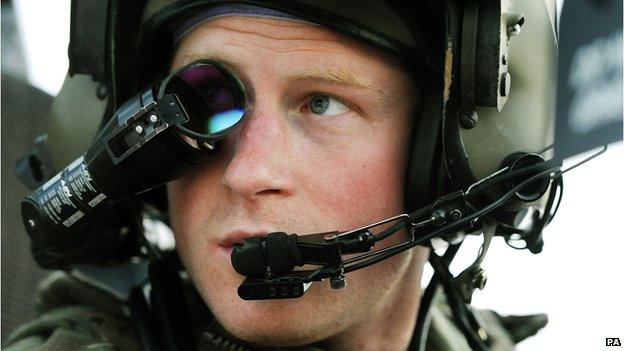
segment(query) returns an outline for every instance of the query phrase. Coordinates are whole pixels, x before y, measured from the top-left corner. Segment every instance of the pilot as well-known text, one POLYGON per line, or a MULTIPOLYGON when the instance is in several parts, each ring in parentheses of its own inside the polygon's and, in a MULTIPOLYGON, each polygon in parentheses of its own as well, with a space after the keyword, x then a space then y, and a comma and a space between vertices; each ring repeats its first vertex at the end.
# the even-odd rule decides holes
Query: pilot
MULTIPOLYGON (((331 289, 327 282, 313 284, 302 299, 245 301, 235 293, 244 278, 234 270, 230 258, 234 247, 251 237, 263 237, 272 232, 307 234, 355 228, 389 217, 429 201, 438 181, 431 179, 433 160, 439 156, 439 145, 425 142, 439 133, 422 114, 428 113, 426 97, 444 81, 445 61, 441 4, 413 5, 421 13, 402 13, 399 3, 376 1, 327 2, 323 1, 274 2, 188 1, 148 1, 141 24, 143 42, 162 40, 158 49, 144 55, 134 69, 142 70, 133 84, 120 78, 128 90, 161 74, 167 75, 202 63, 219 66, 236 80, 244 93, 244 118, 222 139, 215 155, 166 185, 168 220, 174 234, 176 250, 188 276, 188 304, 191 308, 193 339, 189 344, 199 350, 295 349, 300 350, 405 350, 419 347, 414 340, 422 293, 420 280, 431 249, 421 245, 349 275, 346 289, 331 289), (411 176, 428 173, 429 193, 415 194, 409 188, 411 176)), ((42 315, 5 340, 6 350, 140 350, 140 331, 120 300, 72 274, 54 274, 43 284, 39 299, 42 315)), ((516 342, 536 332, 545 322, 543 316, 526 317, 521 332, 507 319, 489 311, 478 311, 491 350, 511 350, 516 342)), ((468 350, 472 348, 450 317, 449 308, 442 299, 433 308, 435 317, 429 333, 427 350, 468 350)), ((226 88, 207 91, 204 98, 219 102, 232 98, 226 88)), ((406 230, 379 244, 382 249, 407 238, 406 230)))

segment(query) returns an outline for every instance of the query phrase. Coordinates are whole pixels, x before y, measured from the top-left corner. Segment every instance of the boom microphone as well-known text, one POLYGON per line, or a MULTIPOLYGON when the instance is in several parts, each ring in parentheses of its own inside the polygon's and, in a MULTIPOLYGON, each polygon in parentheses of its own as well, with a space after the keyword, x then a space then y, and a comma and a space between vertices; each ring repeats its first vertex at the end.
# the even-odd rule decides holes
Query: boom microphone
POLYGON ((270 233, 266 238, 256 237, 248 238, 241 244, 235 246, 231 256, 231 261, 234 268, 239 274, 249 277, 260 277, 278 274, 284 274, 292 272, 294 268, 305 264, 322 265, 337 265, 342 262, 341 258, 342 254, 367 252, 372 248, 376 239, 369 230, 354 231, 348 235, 342 235, 338 232, 319 233, 301 236, 279 232, 270 233))
POLYGON ((270 233, 265 239, 258 237, 254 237, 246 239, 243 244, 239 244, 235 246, 231 256, 231 261, 234 268, 241 275, 252 277, 259 277, 264 276, 268 273, 281 274, 289 272, 293 270, 295 266, 300 266, 304 264, 302 253, 297 244, 298 235, 294 234, 288 235, 282 232, 270 233))

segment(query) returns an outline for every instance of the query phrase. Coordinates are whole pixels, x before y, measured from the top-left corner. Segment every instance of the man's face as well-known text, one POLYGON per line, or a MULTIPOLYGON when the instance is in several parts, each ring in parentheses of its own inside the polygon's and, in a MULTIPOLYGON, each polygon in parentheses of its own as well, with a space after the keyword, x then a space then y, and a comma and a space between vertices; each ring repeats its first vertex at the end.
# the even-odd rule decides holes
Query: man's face
POLYGON ((231 69, 247 87, 246 118, 224 141, 218 155, 168 186, 170 214, 178 251, 190 275, 203 298, 222 325, 237 337, 255 343, 278 345, 296 345, 328 338, 366 323, 371 313, 380 312, 396 299, 402 285, 415 270, 412 252, 403 254, 347 276, 347 289, 332 290, 327 281, 314 284, 302 299, 243 302, 237 295, 237 289, 244 278, 235 272, 230 263, 232 246, 246 237, 277 231, 300 234, 352 229, 403 212, 403 196, 411 114, 415 107, 416 90, 411 81, 392 58, 371 47, 321 27, 299 22, 258 18, 226 17, 207 21, 187 34, 175 54, 172 69, 203 58, 219 61, 231 69))

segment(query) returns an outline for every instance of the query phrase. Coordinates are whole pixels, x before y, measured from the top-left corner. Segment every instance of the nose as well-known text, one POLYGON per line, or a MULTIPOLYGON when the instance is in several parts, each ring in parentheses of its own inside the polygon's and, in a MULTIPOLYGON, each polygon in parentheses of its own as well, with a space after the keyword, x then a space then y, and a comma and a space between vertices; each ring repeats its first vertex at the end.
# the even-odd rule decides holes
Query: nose
POLYGON ((281 115, 278 108, 259 108, 249 111, 242 124, 227 141, 228 147, 232 150, 231 158, 222 177, 222 183, 233 192, 249 200, 255 200, 270 196, 287 196, 293 193, 293 183, 289 166, 291 159, 292 151, 287 121, 281 115))

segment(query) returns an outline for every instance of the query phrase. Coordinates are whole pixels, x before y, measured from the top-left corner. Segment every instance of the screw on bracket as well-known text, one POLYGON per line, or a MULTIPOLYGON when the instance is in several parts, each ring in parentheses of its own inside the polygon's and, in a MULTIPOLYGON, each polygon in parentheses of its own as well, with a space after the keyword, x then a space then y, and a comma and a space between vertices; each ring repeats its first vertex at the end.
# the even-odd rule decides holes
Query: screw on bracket
POLYGON ((452 209, 449 213, 449 218, 454 222, 462 218, 462 212, 458 209, 452 209))
POLYGON ((513 25, 507 27, 507 31, 508 37, 512 37, 517 35, 520 34, 521 30, 521 25, 517 23, 513 25))
POLYGON ((96 96, 101 100, 105 99, 107 96, 107 87, 103 84, 99 84, 96 90, 96 96))
POLYGON ((346 287, 346 278, 344 274, 340 274, 340 275, 330 277, 330 284, 331 288, 336 289, 340 289, 346 287))
POLYGON ((470 129, 475 128, 478 122, 478 113, 477 115, 476 111, 473 111, 469 113, 467 112, 463 112, 460 118, 460 122, 461 126, 465 129, 470 129))

